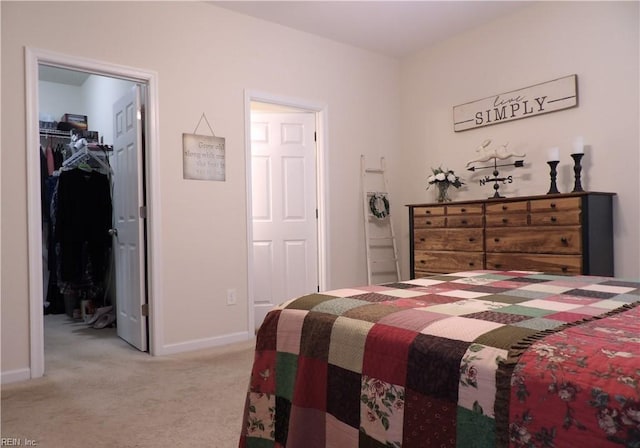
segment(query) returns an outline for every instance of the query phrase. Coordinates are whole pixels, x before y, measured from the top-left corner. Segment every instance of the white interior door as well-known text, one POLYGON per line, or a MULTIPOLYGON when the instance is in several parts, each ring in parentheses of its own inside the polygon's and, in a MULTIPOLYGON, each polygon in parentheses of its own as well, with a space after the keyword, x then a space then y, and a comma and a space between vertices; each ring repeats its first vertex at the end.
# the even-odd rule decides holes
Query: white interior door
POLYGON ((251 113, 252 191, 253 271, 254 312, 256 328, 260 326, 266 314, 275 305, 291 298, 318 291, 318 241, 315 124, 315 113, 251 113))
POLYGON ((146 317, 142 315, 142 306, 146 301, 145 286, 144 240, 143 221, 140 215, 140 208, 144 203, 141 172, 142 162, 142 134, 139 86, 135 86, 132 90, 114 104, 114 149, 113 153, 114 185, 113 204, 114 226, 114 246, 116 295, 117 329, 118 336, 142 351, 147 351, 147 327, 146 317))

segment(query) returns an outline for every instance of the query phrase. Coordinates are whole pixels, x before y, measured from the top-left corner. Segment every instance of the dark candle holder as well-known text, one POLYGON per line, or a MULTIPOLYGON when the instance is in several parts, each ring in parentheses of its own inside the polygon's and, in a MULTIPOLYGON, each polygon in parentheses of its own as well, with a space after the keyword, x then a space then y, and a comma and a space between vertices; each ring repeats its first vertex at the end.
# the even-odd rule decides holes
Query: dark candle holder
POLYGON ((574 154, 571 154, 571 156, 574 160, 574 170, 575 180, 573 192, 582 192, 584 191, 581 184, 581 172, 582 168, 581 164, 581 160, 584 155, 583 153, 578 153, 574 154))
POLYGON ((549 164, 550 168, 550 188, 547 194, 555 194, 559 193, 556 182, 557 176, 557 171, 556 169, 559 162, 560 161, 548 161, 547 163, 549 164))

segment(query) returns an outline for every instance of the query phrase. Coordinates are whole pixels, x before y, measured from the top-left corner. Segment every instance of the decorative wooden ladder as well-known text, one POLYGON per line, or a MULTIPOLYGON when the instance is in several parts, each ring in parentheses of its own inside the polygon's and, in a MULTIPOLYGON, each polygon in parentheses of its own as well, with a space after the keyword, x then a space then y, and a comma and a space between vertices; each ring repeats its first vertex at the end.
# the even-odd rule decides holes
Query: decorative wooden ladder
POLYGON ((396 238, 390 213, 390 199, 387 179, 385 174, 386 166, 384 157, 380 157, 380 168, 367 168, 365 156, 361 154, 361 184, 362 188, 366 252, 368 285, 397 281, 401 280, 396 238))

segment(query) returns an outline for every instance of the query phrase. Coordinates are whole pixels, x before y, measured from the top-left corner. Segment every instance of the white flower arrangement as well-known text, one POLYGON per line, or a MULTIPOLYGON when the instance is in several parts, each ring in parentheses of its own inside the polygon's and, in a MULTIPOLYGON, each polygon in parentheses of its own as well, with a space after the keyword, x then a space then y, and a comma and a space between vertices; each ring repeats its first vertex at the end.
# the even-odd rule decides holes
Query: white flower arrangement
POLYGON ((460 188, 464 183, 460 177, 455 174, 453 170, 448 169, 444 170, 440 167, 434 169, 432 168, 432 173, 427 179, 428 183, 427 190, 431 185, 438 184, 447 184, 448 186, 452 186, 456 188, 460 188))

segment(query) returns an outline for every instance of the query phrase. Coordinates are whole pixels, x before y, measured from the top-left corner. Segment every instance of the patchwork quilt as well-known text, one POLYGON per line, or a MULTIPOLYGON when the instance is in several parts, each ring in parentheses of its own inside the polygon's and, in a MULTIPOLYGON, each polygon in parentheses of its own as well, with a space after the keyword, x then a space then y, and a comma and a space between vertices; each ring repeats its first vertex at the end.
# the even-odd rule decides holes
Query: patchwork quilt
POLYGON ((580 322, 630 306, 640 300, 640 283, 625 282, 607 277, 561 276, 519 271, 471 271, 429 277, 390 284, 336 290, 304 296, 280 305, 268 314, 258 333, 239 446, 243 448, 264 447, 372 447, 485 447, 506 446, 509 442, 509 410, 511 374, 517 369, 517 355, 541 338, 580 322))

